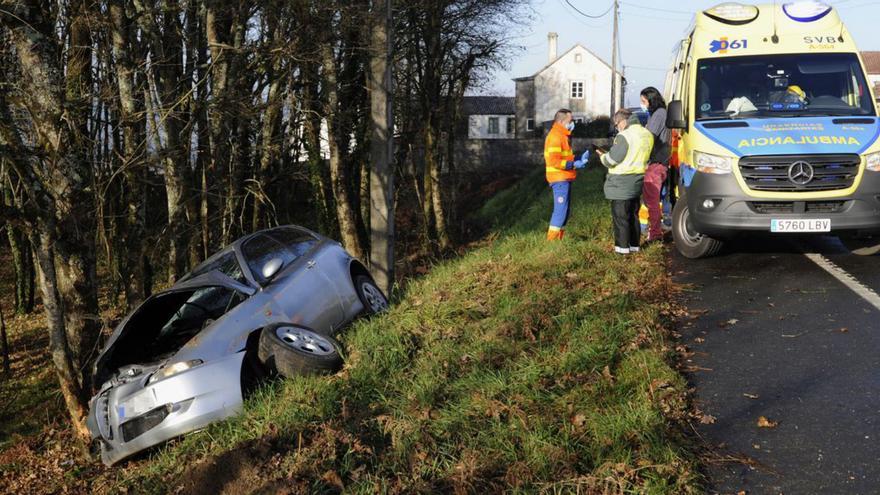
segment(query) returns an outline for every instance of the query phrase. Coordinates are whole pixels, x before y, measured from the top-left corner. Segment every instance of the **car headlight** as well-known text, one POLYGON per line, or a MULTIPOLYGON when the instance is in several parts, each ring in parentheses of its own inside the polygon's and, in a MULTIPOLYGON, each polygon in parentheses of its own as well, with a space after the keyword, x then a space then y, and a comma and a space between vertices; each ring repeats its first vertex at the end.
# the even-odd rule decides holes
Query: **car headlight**
POLYGON ((165 379, 203 364, 203 361, 199 359, 177 362, 166 366, 153 374, 148 381, 148 385, 161 380, 165 379))
POLYGON ((867 170, 876 171, 880 171, 880 152, 875 152, 869 154, 865 156, 866 162, 866 166, 867 170))
POLYGON ((714 174, 727 174, 731 173, 733 160, 732 158, 719 156, 701 152, 695 151, 694 156, 695 167, 698 172, 714 174))

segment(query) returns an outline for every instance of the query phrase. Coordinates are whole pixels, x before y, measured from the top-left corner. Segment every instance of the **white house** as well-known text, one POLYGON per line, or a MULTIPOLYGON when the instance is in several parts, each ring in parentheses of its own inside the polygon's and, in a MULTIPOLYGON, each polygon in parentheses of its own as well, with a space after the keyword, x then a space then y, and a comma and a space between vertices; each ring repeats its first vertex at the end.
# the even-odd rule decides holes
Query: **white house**
MULTIPOLYGON (((514 79, 516 83, 516 135, 525 137, 537 129, 552 121, 556 111, 561 108, 568 108, 572 111, 576 120, 589 121, 599 116, 608 116, 611 109, 611 89, 612 69, 610 65, 581 44, 576 44, 560 56, 557 56, 558 34, 549 32, 548 38, 549 48, 548 63, 533 75, 514 79)), ((625 80, 618 70, 616 77, 616 101, 615 110, 623 106, 623 101, 625 80)))
POLYGON ((468 139, 512 139, 516 137, 515 117, 516 111, 516 105, 514 97, 477 96, 464 97, 462 111, 467 120, 467 131, 468 139))

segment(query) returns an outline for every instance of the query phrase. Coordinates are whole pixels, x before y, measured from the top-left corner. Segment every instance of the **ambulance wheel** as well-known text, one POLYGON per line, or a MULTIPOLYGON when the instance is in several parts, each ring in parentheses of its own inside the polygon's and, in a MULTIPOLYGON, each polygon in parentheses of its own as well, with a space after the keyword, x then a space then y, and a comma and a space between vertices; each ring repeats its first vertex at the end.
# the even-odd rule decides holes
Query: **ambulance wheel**
POLYGON ((871 237, 839 237, 844 246, 853 254, 861 256, 872 256, 880 253, 880 237, 875 236, 871 237))
POLYGON ((685 197, 681 197, 675 204, 673 211, 673 236, 676 248, 686 258, 694 259, 715 256, 721 249, 724 244, 720 241, 699 233, 694 228, 690 220, 689 208, 685 197))

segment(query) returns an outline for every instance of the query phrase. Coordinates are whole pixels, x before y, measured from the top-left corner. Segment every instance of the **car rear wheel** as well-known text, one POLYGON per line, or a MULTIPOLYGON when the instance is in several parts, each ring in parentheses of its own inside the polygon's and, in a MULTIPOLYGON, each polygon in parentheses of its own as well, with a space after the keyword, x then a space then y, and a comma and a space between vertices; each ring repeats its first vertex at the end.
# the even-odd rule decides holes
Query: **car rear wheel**
POLYGON ((723 243, 720 241, 704 235, 695 230, 690 219, 690 214, 686 198, 682 196, 675 204, 673 211, 673 236, 676 247, 683 256, 693 259, 714 256, 721 250, 723 243))
POLYGON ((363 304, 365 313, 370 314, 375 314, 383 312, 388 309, 388 302, 386 297, 371 278, 365 275, 361 275, 356 277, 354 282, 356 291, 360 300, 363 304))
POLYGON ((320 334, 310 329, 290 323, 279 323, 266 326, 261 331, 258 356, 262 363, 279 374, 288 378, 308 374, 327 374, 332 373, 340 369, 342 365, 342 359, 338 351, 338 344, 335 340, 328 336, 320 334))
POLYGON ((844 246, 853 254, 863 256, 872 256, 880 253, 880 237, 875 236, 871 237, 839 237, 844 246))

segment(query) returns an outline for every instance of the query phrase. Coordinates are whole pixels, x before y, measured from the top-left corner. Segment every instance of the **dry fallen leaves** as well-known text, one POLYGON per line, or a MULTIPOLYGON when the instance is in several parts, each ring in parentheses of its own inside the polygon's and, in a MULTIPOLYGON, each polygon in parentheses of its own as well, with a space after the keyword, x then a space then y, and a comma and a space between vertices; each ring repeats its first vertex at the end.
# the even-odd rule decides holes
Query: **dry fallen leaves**
POLYGON ((701 416, 700 421, 703 424, 714 424, 717 418, 711 415, 707 414, 701 416))
POLYGON ((605 379, 610 382, 613 383, 614 379, 614 377, 612 374, 608 365, 606 365, 603 369, 602 374, 605 379))
POLYGON ((778 421, 772 421, 764 416, 760 416, 757 421, 757 426, 761 428, 774 428, 778 425, 778 421))

